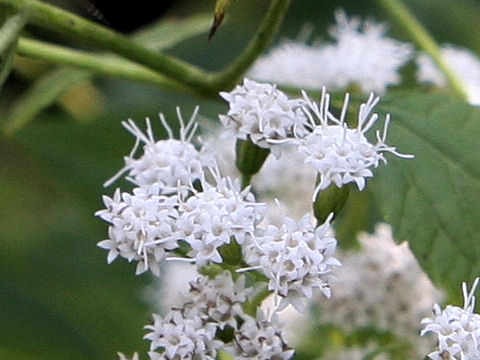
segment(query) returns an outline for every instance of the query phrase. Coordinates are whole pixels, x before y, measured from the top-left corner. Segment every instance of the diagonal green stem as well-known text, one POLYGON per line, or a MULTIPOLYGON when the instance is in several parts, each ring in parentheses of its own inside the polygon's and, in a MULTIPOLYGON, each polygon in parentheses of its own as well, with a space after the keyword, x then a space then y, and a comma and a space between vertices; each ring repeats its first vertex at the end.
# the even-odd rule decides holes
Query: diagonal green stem
POLYGON ((261 54, 266 50, 275 37, 278 31, 290 4, 291 0, 273 0, 265 17, 257 32, 240 56, 232 64, 222 71, 218 73, 214 80, 218 89, 228 89, 234 86, 241 77, 249 68, 258 57, 261 54))
POLYGON ((27 20, 27 16, 25 12, 19 13, 8 17, 8 12, 4 12, 5 20, 0 30, 0 89, 2 88, 10 73, 13 66, 15 55, 17 50, 18 38, 21 31, 27 20))
POLYGON ((378 3, 386 9, 392 18, 394 18, 407 32, 414 43, 431 57, 437 66, 443 73, 449 83, 451 88, 459 98, 466 100, 467 96, 464 83, 445 61, 442 56, 438 45, 423 26, 400 0, 378 0, 378 3))
POLYGON ((0 0, 0 4, 8 6, 18 11, 29 11, 29 22, 56 32, 75 40, 80 41, 95 48, 115 53, 146 66, 168 77, 184 84, 189 87, 194 88, 196 92, 206 95, 211 95, 212 90, 209 85, 211 76, 202 70, 179 59, 161 53, 157 53, 150 50, 121 34, 66 11, 36 0, 0 0))
POLYGON ((1 28, 0 35, 0 54, 1 54, 14 43, 17 41, 18 35, 25 24, 27 19, 26 13, 19 13, 7 18, 4 24, 1 28))
MULTIPOLYGON (((224 70, 213 74, 173 57, 152 51, 140 44, 123 35, 90 21, 48 4, 35 0, 0 0, 0 5, 6 6, 15 11, 28 11, 30 23, 46 28, 98 49, 115 53, 170 79, 175 82, 181 84, 197 94, 209 96, 217 96, 218 91, 233 87, 261 53, 265 51, 277 33, 291 0, 272 0, 271 5, 258 30, 248 45, 235 62, 224 70)), ((29 56, 35 56, 33 47, 29 47, 29 56)), ((72 57, 70 66, 77 66, 72 57)), ((37 56, 45 56, 44 53, 37 56)), ((82 68, 82 64, 77 64, 82 68)))
POLYGON ((20 38, 18 45, 18 54, 29 57, 61 65, 73 66, 78 69, 85 70, 93 74, 99 74, 142 83, 146 83, 165 88, 177 90, 181 89, 185 91, 181 86, 165 77, 143 66, 137 64, 125 59, 109 55, 104 55, 92 54, 84 52, 25 38, 20 38))

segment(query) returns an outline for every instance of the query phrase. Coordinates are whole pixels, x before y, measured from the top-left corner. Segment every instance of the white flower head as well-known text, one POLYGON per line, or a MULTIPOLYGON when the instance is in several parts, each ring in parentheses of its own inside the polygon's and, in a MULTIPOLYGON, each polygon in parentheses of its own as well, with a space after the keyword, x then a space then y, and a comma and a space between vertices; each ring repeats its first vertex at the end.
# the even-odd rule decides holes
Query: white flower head
POLYGON ((434 346, 430 338, 418 338, 420 325, 418 320, 430 315, 433 303, 441 301, 441 293, 436 289, 418 263, 406 242, 398 244, 394 240, 392 227, 387 224, 377 224, 374 234, 361 233, 358 237, 360 250, 340 251, 335 255, 342 262, 342 267, 335 271, 336 282, 331 285, 334 296, 328 299, 321 297, 315 299, 321 311, 321 318, 323 323, 329 323, 339 327, 347 333, 351 333, 361 328, 372 327, 381 331, 388 331, 400 339, 408 341, 412 346, 412 358, 419 359, 434 346))
POLYGON ((431 359, 438 360, 446 359, 457 360, 461 360, 480 359, 480 314, 474 313, 475 301, 474 293, 478 285, 480 278, 476 278, 469 293, 465 282, 462 284, 462 288, 464 300, 464 308, 449 305, 442 311, 437 303, 433 308, 433 317, 423 319, 421 323, 424 325, 421 335, 431 332, 435 333, 438 338, 438 349, 428 355, 431 359))
POLYGON ((243 85, 237 87, 230 92, 221 92, 220 94, 229 104, 228 114, 219 116, 221 122, 226 128, 226 136, 234 136, 243 140, 249 139, 259 147, 270 149, 277 158, 280 154, 280 149, 278 145, 292 136, 294 131, 301 132, 305 121, 305 117, 300 108, 304 101, 290 99, 273 85, 258 83, 252 80, 244 79, 243 85))
POLYGON ((179 216, 176 222, 178 230, 178 236, 190 245, 192 250, 188 254, 200 268, 210 261, 218 263, 223 262, 218 250, 221 245, 229 244, 234 238, 237 243, 243 244, 245 238, 254 232, 257 224, 263 219, 265 210, 264 204, 255 202, 255 198, 248 188, 241 190, 240 183, 229 178, 223 178, 217 173, 215 177, 216 186, 202 180, 202 191, 197 191, 187 199, 181 202, 178 210, 179 216))
POLYGON ((149 356, 153 360, 162 359, 166 360, 173 359, 206 360, 215 360, 216 356, 216 351, 222 344, 219 340, 214 340, 216 331, 216 323, 206 323, 199 317, 185 317, 181 310, 172 310, 163 318, 157 314, 153 314, 154 324, 144 327, 151 331, 144 337, 151 341, 149 356))
POLYGON ((109 239, 101 241, 97 245, 102 248, 109 250, 107 260, 109 264, 119 256, 123 257, 130 261, 138 261, 136 274, 140 274, 150 269, 154 275, 159 275, 159 268, 158 263, 165 258, 168 252, 178 247, 175 235, 175 219, 178 215, 176 209, 177 201, 176 197, 159 195, 153 188, 135 188, 133 194, 127 193, 121 193, 118 188, 115 192, 113 198, 107 196, 103 197, 106 209, 98 211, 94 214, 111 224, 108 231, 109 239))
MULTIPOLYGON (((474 105, 480 105, 480 59, 470 50, 452 45, 444 45, 441 50, 441 54, 445 61, 460 78, 463 82, 465 86, 469 102, 474 105)), ((431 58, 425 54, 420 54, 417 59, 418 70, 417 74, 419 81, 436 85, 444 88, 447 84, 445 76, 438 69, 431 58)))
POLYGON ((325 48, 325 55, 337 68, 335 74, 338 88, 343 88, 353 83, 359 85, 364 93, 373 92, 381 93, 385 92, 387 86, 399 83, 401 79, 398 70, 411 58, 413 51, 412 45, 403 43, 385 36, 387 27, 383 24, 367 21, 362 22, 359 18, 348 19, 344 11, 338 10, 335 15, 337 24, 330 30, 330 34, 335 38, 336 44, 325 48))
POLYGON ((104 184, 108 186, 124 173, 128 172, 128 180, 138 186, 148 186, 155 185, 160 187, 162 194, 174 194, 182 190, 184 186, 189 186, 194 182, 203 178, 204 167, 212 165, 212 158, 201 150, 197 150, 191 141, 197 127, 196 117, 198 112, 198 106, 194 111, 189 121, 185 124, 179 108, 177 106, 177 114, 180 125, 180 139, 175 139, 172 131, 165 119, 164 115, 160 113, 160 120, 170 139, 155 141, 150 121, 147 117, 146 121, 147 129, 145 134, 132 120, 121 123, 130 133, 136 137, 136 143, 129 156, 125 157, 125 166, 113 177, 104 184), (138 158, 134 157, 140 143, 144 143, 142 156, 138 158))
POLYGON ((329 68, 331 65, 324 63, 324 52, 322 47, 318 46, 312 46, 302 42, 288 40, 284 40, 281 44, 274 48, 267 54, 256 61, 248 74, 252 78, 261 81, 270 81, 280 84, 312 89, 318 89, 327 83, 330 88, 332 85, 328 80, 331 75, 326 71, 325 67, 329 68))
POLYGON ((366 103, 361 104, 358 113, 358 124, 356 128, 349 128, 345 121, 350 94, 346 94, 339 120, 329 111, 330 95, 323 89, 320 103, 314 103, 304 92, 304 97, 307 105, 304 109, 310 121, 311 131, 305 136, 299 136, 299 151, 305 155, 305 164, 309 164, 314 167, 320 177, 320 181, 313 194, 313 201, 315 201, 318 192, 325 189, 333 183, 338 187, 352 182, 356 183, 359 190, 363 190, 365 186, 365 179, 373 176, 370 167, 377 167, 382 162, 387 163, 383 153, 388 152, 403 158, 412 158, 414 155, 405 155, 398 153, 394 147, 389 146, 385 143, 390 119, 389 113, 386 116, 383 133, 376 132, 377 144, 371 144, 364 135, 374 125, 378 118, 378 114, 372 112, 380 98, 370 94, 366 103))
POLYGON ((184 311, 190 317, 195 316, 199 316, 206 322, 211 322, 216 323, 218 327, 222 329, 228 324, 233 328, 237 328, 237 322, 236 317, 244 315, 242 304, 246 302, 247 291, 245 287, 245 278, 241 276, 234 282, 230 273, 226 272, 211 279, 205 276, 198 277, 196 280, 190 282, 190 288, 184 299, 184 311))
POLYGON ((390 38, 385 35, 387 29, 386 25, 368 21, 363 22, 358 18, 354 17, 349 19, 342 10, 337 10, 335 16, 337 24, 330 29, 330 33, 335 41, 331 43, 322 42, 318 45, 308 45, 301 42, 285 41, 267 55, 256 62, 249 74, 252 78, 264 81, 273 81, 277 83, 312 89, 319 89, 323 86, 336 90, 343 90, 354 83, 365 93, 374 92, 383 93, 388 86, 398 84, 401 79, 399 72, 400 68, 412 57, 413 49, 411 45, 390 38))
POLYGON ((245 320, 240 329, 234 333, 235 338, 233 346, 229 346, 225 350, 233 354, 236 360, 269 360, 273 359, 282 360, 287 360, 292 358, 294 351, 288 346, 284 340, 280 324, 275 316, 268 320, 262 312, 258 309, 256 319, 246 315, 245 320))
POLYGON ((330 221, 333 214, 320 226, 316 228, 312 223, 312 216, 307 214, 298 222, 286 217, 283 224, 280 228, 270 225, 261 233, 254 238, 251 245, 245 248, 244 253, 245 261, 252 267, 246 269, 257 269, 266 275, 269 279, 268 288, 282 298, 277 310, 282 310, 290 303, 300 311, 304 311, 304 299, 312 297, 314 291, 321 291, 325 296, 330 297, 330 289, 329 282, 333 279, 331 271, 342 264, 333 256, 337 243, 336 239, 330 236, 331 230, 330 221))

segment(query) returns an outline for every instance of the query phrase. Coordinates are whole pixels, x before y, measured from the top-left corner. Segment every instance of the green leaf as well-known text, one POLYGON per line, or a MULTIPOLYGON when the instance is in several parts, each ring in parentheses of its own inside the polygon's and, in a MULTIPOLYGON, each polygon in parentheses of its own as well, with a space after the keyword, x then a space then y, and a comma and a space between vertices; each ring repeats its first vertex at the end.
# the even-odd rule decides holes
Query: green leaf
MULTIPOLYGON (((3 209, 0 219, 0 236, 2 240, 0 270, 0 358, 13 360, 32 359, 81 360, 114 359, 117 351, 132 352, 136 349, 142 352, 144 343, 141 339, 144 334, 143 327, 148 320, 146 306, 140 301, 141 291, 148 278, 134 276, 134 265, 121 262, 107 266, 105 252, 94 245, 105 236, 106 229, 101 222, 93 217, 93 209, 77 200, 54 179, 47 177, 25 152, 26 148, 5 140, 1 146, 0 164, 3 170, 0 175, 0 200, 3 209)), ((63 139, 50 139, 52 143, 63 139)))
POLYGON ((17 41, 10 45, 10 46, 4 53, 1 57, 0 62, 0 90, 1 90, 10 73, 12 69, 17 47, 17 41))
POLYGON ((10 110, 7 118, 3 126, 3 131, 7 134, 11 134, 28 123, 40 112, 52 104, 67 90, 73 85, 80 81, 88 79, 90 75, 82 71, 67 69, 56 69, 49 72, 38 79, 35 82, 14 104, 10 110))
POLYGON ((15 43, 18 39, 19 34, 26 22, 26 17, 25 13, 21 13, 8 17, 0 30, 0 54, 9 49, 11 45, 15 43))
POLYGON ((415 154, 415 159, 411 160, 399 159, 389 155, 389 164, 379 168, 370 188, 380 210, 387 221, 392 224, 397 241, 408 241, 420 264, 435 283, 446 290, 449 298, 460 304, 460 288, 463 281, 471 283, 474 277, 480 275, 480 149, 479 145, 480 133, 480 110, 445 96, 398 92, 385 97, 381 105, 381 110, 392 114, 392 121, 388 143, 397 147, 402 152, 415 154))
POLYGON ((20 33, 26 22, 26 16, 24 13, 20 13, 7 18, 0 30, 0 57, 1 55, 0 64, 0 91, 12 69, 14 59, 17 47, 18 38, 20 33))
MULTIPOLYGON (((13 133, 31 121, 42 111, 49 106, 56 102, 59 97, 80 81, 85 81, 92 78, 93 74, 73 69, 63 68, 58 70, 54 70, 37 80, 33 85, 20 99, 16 101, 11 110, 5 125, 4 130, 7 134, 13 133)), ((206 14, 198 14, 181 20, 175 19, 164 20, 141 31, 134 35, 134 39, 151 49, 159 51, 169 48, 188 38, 208 30, 208 19, 206 14)), ((119 57, 105 56, 105 62, 111 61, 120 61, 119 57)))
POLYGON ((189 38, 208 31, 210 15, 205 13, 203 14, 196 14, 183 19, 175 19, 175 18, 163 20, 137 32, 134 36, 134 39, 148 48, 152 50, 161 51, 172 47, 189 38))

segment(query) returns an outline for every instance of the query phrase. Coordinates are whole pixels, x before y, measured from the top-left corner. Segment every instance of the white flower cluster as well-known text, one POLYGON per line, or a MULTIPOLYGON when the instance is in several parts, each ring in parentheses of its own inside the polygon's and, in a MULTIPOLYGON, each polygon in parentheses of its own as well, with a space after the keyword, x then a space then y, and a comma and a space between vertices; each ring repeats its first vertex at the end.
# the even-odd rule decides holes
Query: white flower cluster
MULTIPOLYGON (((323 87, 321 99, 319 103, 313 101, 304 93, 302 110, 304 115, 300 119, 304 123, 298 123, 292 126, 293 138, 285 133, 283 137, 277 136, 276 141, 270 144, 272 151, 279 148, 286 143, 297 146, 299 151, 304 154, 304 163, 312 165, 316 170, 321 180, 314 191, 313 200, 317 197, 318 192, 325 189, 332 183, 339 187, 354 181, 361 191, 365 185, 365 178, 373 176, 370 167, 377 167, 380 162, 386 162, 382 152, 389 152, 397 156, 405 158, 412 158, 412 155, 403 155, 397 152, 395 148, 385 144, 390 117, 386 116, 383 133, 376 132, 377 142, 374 146, 365 138, 365 133, 373 127, 378 118, 377 113, 372 113, 373 109, 380 100, 371 93, 366 104, 361 104, 358 113, 358 126, 354 129, 349 128, 345 121, 349 100, 347 93, 339 120, 329 111, 330 101, 330 96, 323 87)), ((231 99, 230 112, 232 108, 238 113, 245 113, 250 110, 249 100, 250 95, 248 91, 254 81, 245 80, 242 87, 238 86, 232 93, 236 93, 235 97, 223 96, 227 99, 231 99)), ((267 109, 272 106, 272 98, 258 97, 263 100, 256 103, 256 118, 263 118, 264 112, 259 109, 267 109)), ((242 117, 237 119, 235 127, 228 130, 239 139, 247 139, 247 133, 242 130, 244 118, 242 117)), ((285 102, 285 95, 281 95, 279 102, 285 102)), ((263 128, 258 127, 257 131, 261 133, 263 128)), ((250 121, 247 115, 247 126, 250 121)), ((263 136, 256 134, 257 138, 263 136)), ((267 115, 269 110, 265 110, 267 115)))
POLYGON ((330 274, 334 268, 341 265, 339 261, 332 256, 336 248, 337 243, 336 239, 330 236, 331 231, 330 222, 331 217, 323 224, 315 229, 311 217, 308 213, 298 222, 288 218, 284 218, 284 224, 279 228, 273 225, 268 226, 263 233, 255 238, 255 243, 245 249, 244 254, 245 261, 253 267, 260 269, 269 279, 269 289, 283 298, 278 307, 280 311, 290 303, 302 312, 304 308, 303 299, 312 297, 314 290, 318 290, 330 298, 330 289, 328 280, 332 280, 330 274))
POLYGON ((433 285, 427 276, 422 270, 409 248, 407 242, 397 245, 393 239, 391 226, 384 224, 378 224, 373 235, 363 234, 359 237, 361 250, 336 254, 344 265, 335 272, 337 281, 331 285, 335 296, 327 300, 317 301, 320 307, 323 320, 336 325, 348 332, 361 328, 372 326, 382 331, 389 331, 398 337, 407 341, 412 345, 414 353, 411 358, 420 358, 432 347, 431 339, 417 337, 420 329, 419 321, 430 313, 433 304, 441 300, 441 294, 433 285))
POLYGON ((279 147, 273 146, 278 140, 282 141, 289 136, 292 136, 294 131, 301 132, 304 121, 303 113, 301 109, 302 101, 290 99, 273 85, 269 84, 264 84, 245 79, 242 86, 237 86, 232 92, 221 92, 220 94, 230 105, 227 115, 219 115, 220 120, 226 129, 225 137, 234 136, 243 140, 249 139, 255 144, 260 147, 270 149, 277 157, 280 156, 279 147))
POLYGON ((262 312, 258 310, 256 318, 248 317, 234 336, 234 347, 227 350, 232 354, 236 360, 246 360, 250 359, 261 360, 272 360, 270 359, 286 360, 290 359, 295 351, 289 348, 283 339, 283 335, 279 329, 278 319, 274 318, 268 321, 262 312))
POLYGON ((168 196, 158 195, 158 191, 154 192, 155 188, 135 188, 132 193, 120 193, 120 188, 115 191, 113 198, 106 196, 102 197, 107 209, 99 211, 95 214, 112 225, 108 229, 109 239, 99 242, 98 246, 109 251, 107 259, 109 264, 120 256, 132 261, 138 261, 136 273, 140 274, 149 269, 158 277, 160 272, 158 263, 166 257, 168 252, 178 247, 175 234, 176 228, 175 222, 178 217, 178 212, 176 208, 177 196, 168 196))
POLYGON ((348 93, 345 99, 339 120, 329 110, 330 97, 323 88, 320 104, 316 103, 309 99, 304 92, 304 97, 307 104, 306 113, 310 121, 311 130, 306 136, 299 138, 299 151, 305 154, 305 164, 310 164, 316 169, 320 177, 320 181, 313 194, 313 199, 315 199, 319 191, 323 190, 333 183, 338 187, 351 182, 355 182, 359 190, 363 190, 365 186, 365 178, 374 176, 369 167, 378 167, 380 162, 386 162, 382 152, 390 152, 397 156, 405 158, 412 158, 412 155, 403 155, 397 152, 395 148, 386 145, 387 131, 391 116, 386 116, 383 134, 377 131, 377 143, 373 146, 364 135, 375 123, 378 118, 376 113, 370 114, 380 99, 371 93, 366 103, 361 104, 358 113, 358 123, 356 129, 348 128, 345 119, 349 100, 348 93))
MULTIPOLYGON (((175 307, 164 317, 155 315, 147 337, 151 342, 150 359, 215 359, 219 349, 229 352, 237 359, 288 359, 294 354, 285 342, 274 314, 290 304, 302 311, 307 300, 317 293, 330 297, 330 283, 340 262, 334 257, 337 243, 330 225, 333 213, 322 223, 314 224, 312 214, 307 214, 298 222, 283 215, 281 225, 275 226, 265 221, 266 205, 257 202, 249 186, 242 189, 239 182, 222 176, 214 158, 203 147, 198 150, 191 142, 197 127, 197 108, 186 125, 177 109, 180 126, 180 139, 176 141, 162 114, 160 119, 170 139, 154 141, 152 126, 148 120, 146 134, 131 121, 123 124, 136 138, 136 143, 123 168, 107 185, 124 173, 135 186, 131 192, 115 191, 113 197, 104 196, 105 209, 95 213, 109 224, 108 239, 98 242, 99 246, 109 251, 107 259, 110 263, 119 256, 138 263, 137 274, 150 270, 155 276, 160 274, 160 264, 166 260, 176 260, 195 264, 200 273, 209 273, 212 278, 202 277, 190 283, 190 290, 180 306, 175 307), (254 289, 257 295, 267 290, 275 295, 275 310, 266 319, 260 311, 253 317, 245 313, 242 305, 249 302, 243 278, 233 282, 231 273, 220 274, 222 268, 233 272, 256 271, 249 279, 265 283, 263 289, 254 289), (133 158, 141 142, 144 152, 139 158, 133 158)), ((332 183, 339 187, 354 181, 361 190, 365 185, 365 178, 373 175, 369 168, 385 161, 383 151, 403 157, 385 143, 389 119, 387 115, 383 133, 377 132, 377 144, 371 145, 364 136, 379 117, 371 113, 378 100, 371 95, 367 103, 360 106, 357 129, 348 128, 345 121, 348 104, 347 96, 339 120, 329 110, 330 97, 324 90, 319 105, 305 96, 301 99, 291 99, 273 85, 246 80, 231 92, 221 94, 230 104, 228 115, 219 115, 229 137, 253 142, 253 151, 265 148, 279 156, 282 148, 289 147, 302 156, 302 163, 312 165, 320 182, 314 190, 314 197, 332 183)), ((264 297, 254 303, 257 308, 264 297)))
MULTIPOLYGON (((154 141, 151 126, 147 121, 147 136, 131 121, 123 125, 137 137, 137 143, 131 156, 124 159, 127 165, 121 172, 129 171, 129 177, 136 186, 132 194, 116 191, 113 198, 104 197, 106 209, 96 212, 98 216, 110 223, 109 238, 98 244, 109 251, 108 262, 112 261, 119 255, 131 261, 138 261, 137 274, 151 269, 154 274, 159 275, 158 263, 167 258, 173 258, 181 244, 186 243, 189 248, 188 257, 201 268, 209 262, 223 262, 218 248, 231 243, 233 238, 240 245, 252 243, 260 249, 262 240, 255 240, 263 230, 257 227, 264 217, 265 206, 256 202, 248 188, 241 190, 239 184, 227 178, 222 178, 211 157, 199 151, 189 142, 196 127, 196 110, 186 127, 179 112, 181 140, 175 140, 163 117, 161 119, 170 136, 168 140, 154 141), (153 150, 169 148, 166 153, 176 155, 167 162, 161 153, 156 160, 153 150), (132 158, 140 141, 146 142, 144 155, 137 159, 132 158), (212 180, 205 179, 207 172, 212 180)), ((280 118, 291 118, 286 128, 275 133, 275 142, 267 142, 272 149, 279 148, 287 142, 304 155, 304 163, 312 166, 318 174, 320 181, 313 194, 313 198, 332 183, 339 187, 354 181, 361 191, 365 185, 365 178, 373 176, 369 168, 378 166, 381 161, 386 162, 382 152, 389 152, 402 157, 411 157, 399 154, 385 143, 389 117, 386 118, 383 134, 377 131, 377 143, 373 146, 364 135, 375 123, 379 116, 371 113, 379 99, 371 95, 366 104, 360 105, 357 129, 348 128, 345 121, 348 104, 347 95, 339 120, 329 110, 330 97, 324 90, 319 105, 305 95, 303 100, 291 100, 273 86, 245 80, 243 86, 239 86, 230 93, 223 93, 224 97, 231 100, 229 113, 235 114, 235 127, 231 128, 226 122, 227 131, 232 131, 240 140, 247 137, 243 121, 251 122, 251 110, 255 109, 255 120, 272 119, 273 112, 280 118), (275 92, 276 96, 265 96, 263 92, 254 89, 268 89, 275 92), (283 104, 297 104, 290 107, 283 104)), ((248 139, 273 139, 268 126, 258 126, 256 135, 248 132, 248 139)), ((286 289, 280 290, 278 283, 275 292, 287 296, 286 289)), ((271 276, 273 270, 264 268, 267 276, 271 276)), ((283 226, 282 231, 291 231, 283 226)), ((253 262, 252 267, 259 265, 253 262)))
POLYGON ((293 355, 293 351, 285 343, 279 326, 274 319, 270 320, 265 319, 262 313, 258 313, 257 318, 253 318, 244 312, 241 304, 245 303, 248 290, 245 286, 244 277, 239 277, 235 283, 230 273, 226 272, 211 279, 207 277, 200 277, 190 283, 190 290, 186 295, 182 306, 174 308, 164 317, 154 314, 154 324, 145 327, 151 331, 144 337, 151 341, 149 357, 153 360, 185 359, 198 360, 216 358, 217 350, 222 349, 239 359, 256 359, 260 360, 277 359, 288 359, 293 355), (217 333, 225 330, 223 341, 215 339, 217 333))
POLYGON ((256 62, 249 74, 252 78, 265 81, 274 81, 278 83, 313 89, 320 89, 322 85, 334 90, 343 90, 350 85, 356 84, 364 93, 373 92, 383 93, 388 86, 398 84, 400 80, 399 69, 412 58, 413 48, 410 44, 403 43, 385 36, 386 26, 369 21, 362 22, 357 18, 348 19, 344 12, 340 10, 336 12, 336 25, 330 29, 330 33, 336 42, 330 44, 310 46, 304 43, 287 41, 256 62))
POLYGON ((204 167, 213 165, 213 158, 202 151, 198 151, 190 142, 198 126, 196 119, 198 112, 198 106, 194 111, 189 121, 185 124, 179 108, 177 108, 177 115, 181 126, 180 131, 180 139, 176 140, 162 113, 159 118, 169 136, 168 140, 155 141, 150 121, 146 119, 147 127, 145 135, 132 120, 121 123, 136 139, 136 143, 129 156, 125 158, 125 166, 113 177, 104 184, 108 186, 124 173, 128 172, 127 179, 137 186, 158 186, 163 194, 173 194, 181 190, 181 186, 191 186, 194 181, 202 179, 204 167), (143 148, 144 153, 139 159, 133 158, 141 141, 145 144, 143 148))
POLYGON ((180 203, 179 210, 180 215, 177 222, 180 238, 189 244, 192 250, 188 254, 196 263, 200 267, 211 261, 218 263, 222 262, 222 259, 217 249, 224 244, 229 244, 233 237, 239 245, 244 243, 246 237, 253 234, 257 223, 263 219, 264 205, 255 202, 255 198, 248 188, 242 191, 238 182, 233 183, 229 178, 218 178, 215 186, 202 181, 202 191, 196 193, 180 203))
POLYGON ((448 305, 443 311, 438 304, 433 305, 433 318, 426 318, 422 320, 423 328, 421 335, 431 332, 436 334, 438 339, 438 349, 428 354, 429 358, 436 360, 461 360, 480 359, 480 315, 474 312, 475 302, 475 298, 474 294, 480 280, 480 278, 476 278, 469 293, 467 289, 466 283, 462 283, 462 288, 464 300, 464 308, 448 305))
MULTIPOLYGON (((452 45, 447 45, 442 47, 441 54, 444 60, 460 78, 466 87, 466 90, 469 102, 474 105, 480 105, 480 58, 469 50, 452 45)), ((417 59, 418 71, 417 76, 419 81, 432 84, 441 87, 445 87, 447 83, 445 76, 438 70, 433 61, 427 54, 421 54, 417 59)))
POLYGON ((198 151, 189 141, 195 128, 196 110, 186 128, 179 112, 181 140, 172 139, 171 130, 161 115, 162 122, 169 133, 171 138, 154 142, 150 122, 147 121, 147 136, 144 135, 132 121, 124 125, 137 137, 137 143, 142 140, 147 144, 144 148, 145 154, 138 159, 132 160, 132 156, 125 159, 127 165, 121 172, 130 169, 131 180, 138 186, 130 193, 122 193, 117 189, 113 197, 103 196, 106 209, 98 211, 96 215, 111 224, 109 228, 109 239, 99 242, 98 246, 109 250, 108 259, 109 264, 119 256, 131 261, 138 261, 137 274, 150 270, 159 277, 159 264, 163 259, 174 258, 175 252, 183 242, 191 248, 188 254, 191 261, 202 267, 208 262, 223 262, 217 248, 234 240, 241 244, 245 238, 254 232, 256 224, 263 219, 265 206, 255 202, 255 198, 247 189, 241 190, 239 183, 220 176, 214 164, 213 158, 198 151), (165 161, 163 153, 158 154, 158 162, 152 150, 162 149, 172 157, 165 161), (213 180, 209 181, 205 180, 207 170, 213 180), (195 188, 199 184, 201 191, 195 188), (169 171, 169 166, 175 169, 169 171))

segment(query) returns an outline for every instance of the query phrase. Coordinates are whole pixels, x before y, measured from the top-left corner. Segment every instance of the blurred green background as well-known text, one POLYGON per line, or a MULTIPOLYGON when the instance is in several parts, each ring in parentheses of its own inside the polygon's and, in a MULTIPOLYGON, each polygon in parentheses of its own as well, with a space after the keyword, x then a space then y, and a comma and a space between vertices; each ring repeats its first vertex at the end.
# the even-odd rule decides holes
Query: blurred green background
MULTIPOLYGON (((142 299, 142 288, 152 280, 148 275, 134 276, 134 265, 120 259, 107 267, 106 252, 96 247, 96 243, 106 237, 107 225, 92 214, 103 207, 101 194, 112 194, 114 187, 104 189, 101 184, 123 166, 123 156, 127 155, 135 141, 119 124, 130 117, 140 123, 146 116, 156 120, 159 111, 175 122, 175 106, 180 105, 186 115, 199 103, 201 115, 215 120, 218 113, 226 111, 226 105, 217 99, 202 99, 183 94, 163 91, 153 87, 97 77, 91 80, 79 81, 54 103, 35 116, 34 120, 12 136, 0 138, 0 359, 18 360, 23 359, 114 359, 117 352, 146 351, 143 326, 149 322, 151 309, 142 299)), ((269 3, 261 0, 237 0, 231 9, 226 21, 210 43, 205 31, 171 48, 167 52, 209 70, 220 69, 237 56, 256 29, 269 3)), ((406 2, 441 43, 448 42, 470 47, 478 53, 480 49, 479 23, 480 1, 448 0, 411 0, 406 2)), ((326 37, 326 27, 334 23, 333 12, 336 8, 345 8, 348 14, 370 15, 377 20, 388 21, 375 1, 294 0, 278 37, 296 38, 305 23, 311 24, 315 35, 326 37)), ((25 59, 17 59, 16 67, 0 96, 0 117, 5 118, 33 82, 53 67, 25 59)), ((212 11, 215 1, 185 0, 176 2, 158 21, 212 11)), ((29 33, 55 40, 61 39, 58 35, 28 27, 29 33)), ((77 2, 56 1, 59 5, 83 13, 77 2)), ((405 40, 404 33, 392 23, 390 33, 405 40)), ((161 135, 161 129, 157 125, 156 134, 161 135)), ((126 183, 116 184, 126 189, 126 183)), ((139 6, 132 0, 131 7, 139 6)), ((205 29, 211 24, 208 18, 205 29)))

